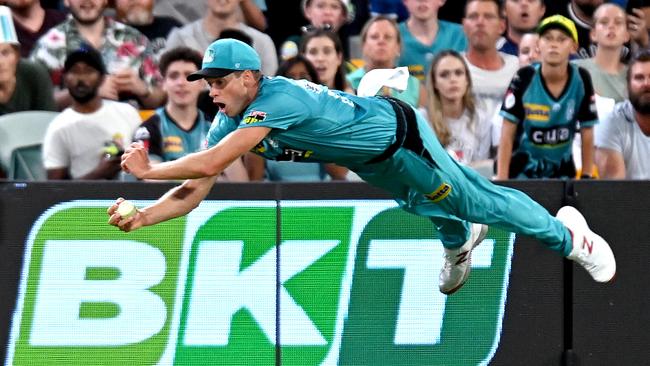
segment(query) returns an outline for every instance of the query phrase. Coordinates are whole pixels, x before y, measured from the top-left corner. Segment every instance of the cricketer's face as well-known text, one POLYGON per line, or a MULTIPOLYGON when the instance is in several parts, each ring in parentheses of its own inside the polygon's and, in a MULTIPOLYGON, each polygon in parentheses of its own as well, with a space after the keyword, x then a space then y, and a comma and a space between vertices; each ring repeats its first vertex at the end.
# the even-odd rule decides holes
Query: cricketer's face
POLYGON ((218 106, 220 111, 230 117, 235 117, 242 113, 252 100, 249 97, 246 81, 244 75, 247 71, 237 71, 229 74, 223 77, 209 78, 205 79, 210 89, 209 95, 213 98, 213 102, 218 106))

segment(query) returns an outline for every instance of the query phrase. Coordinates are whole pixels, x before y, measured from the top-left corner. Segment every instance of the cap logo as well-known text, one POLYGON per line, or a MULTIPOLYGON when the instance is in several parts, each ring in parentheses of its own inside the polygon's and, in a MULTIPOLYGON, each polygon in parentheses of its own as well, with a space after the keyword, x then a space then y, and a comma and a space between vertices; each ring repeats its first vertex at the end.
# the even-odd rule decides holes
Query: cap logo
POLYGON ((214 62, 214 52, 212 49, 208 49, 205 54, 203 59, 203 63, 211 63, 213 60, 214 62))
POLYGON ((241 64, 239 63, 235 63, 235 65, 234 65, 236 69, 239 69, 241 64))

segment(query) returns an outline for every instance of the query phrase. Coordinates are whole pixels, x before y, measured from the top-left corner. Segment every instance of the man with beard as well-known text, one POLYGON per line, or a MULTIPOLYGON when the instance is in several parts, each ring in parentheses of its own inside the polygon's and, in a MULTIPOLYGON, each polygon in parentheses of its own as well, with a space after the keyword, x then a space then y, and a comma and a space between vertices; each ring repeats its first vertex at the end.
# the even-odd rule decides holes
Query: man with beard
POLYGON ((39 0, 6 0, 6 5, 12 9, 13 18, 15 25, 16 31, 21 47, 20 46, 21 57, 28 57, 36 41, 50 29, 65 20, 65 14, 57 10, 48 8, 44 10, 39 0))
POLYGON ((175 28, 181 27, 183 25, 172 17, 164 16, 154 16, 153 12, 154 0, 115 0, 116 19, 135 28, 145 35, 151 42, 152 51, 158 60, 160 55, 165 48, 166 39, 171 31, 175 28))
POLYGON ((523 35, 527 33, 534 32, 545 12, 544 0, 505 0, 503 4, 507 27, 502 43, 498 47, 500 51, 511 55, 518 56, 518 50, 520 41, 523 35))
POLYGON ((72 105, 52 120, 46 132, 43 145, 43 160, 48 179, 114 179, 119 176, 120 164, 120 157, 123 147, 132 142, 131 138, 141 122, 137 110, 128 104, 103 99, 98 93, 99 88, 106 76, 106 70, 100 54, 89 46, 83 44, 82 47, 70 53, 65 61, 63 69, 63 79, 72 99, 72 105))
MULTIPOLYGON (((71 51, 79 48, 81 44, 88 44, 99 51, 109 74, 104 78, 104 82, 100 89, 100 95, 106 99, 132 101, 142 108, 155 108, 163 103, 164 95, 159 86, 160 78, 158 67, 154 59, 149 41, 142 33, 131 27, 102 15, 107 6, 107 0, 64 0, 71 14, 66 21, 51 29, 37 41, 31 54, 31 59, 42 62, 48 69, 55 86, 61 86, 61 73, 66 56, 71 51)), ((61 109, 72 103, 67 89, 63 88, 55 93, 57 104, 61 109)))
POLYGON ((582 178, 591 178, 590 174, 593 170, 593 126, 599 121, 596 112, 594 92, 589 72, 568 61, 577 46, 577 31, 572 21, 560 15, 554 15, 543 20, 538 28, 540 38, 538 42, 541 61, 518 70, 509 87, 503 102, 500 114, 503 118, 498 155, 497 179, 515 178, 520 179, 551 178, 573 179, 576 175, 576 169, 573 158, 572 145, 578 123, 581 137, 582 178))
POLYGON ((596 129, 595 137, 596 151, 596 163, 602 178, 611 179, 650 179, 650 116, 650 51, 643 51, 631 60, 627 76, 629 99, 617 104, 612 113, 608 115, 596 129))

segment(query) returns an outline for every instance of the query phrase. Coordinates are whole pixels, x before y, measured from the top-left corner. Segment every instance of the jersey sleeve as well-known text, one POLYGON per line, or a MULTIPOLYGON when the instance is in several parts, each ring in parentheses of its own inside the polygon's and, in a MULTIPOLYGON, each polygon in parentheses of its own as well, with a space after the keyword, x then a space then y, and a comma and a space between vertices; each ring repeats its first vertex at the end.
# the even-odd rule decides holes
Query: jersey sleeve
POLYGON ((242 121, 238 128, 259 127, 266 127, 274 129, 286 130, 295 124, 302 122, 310 116, 309 108, 305 102, 293 95, 281 93, 260 96, 250 105, 244 113, 242 121))
POLYGON ((576 118, 579 123, 580 127, 591 127, 598 123, 598 119, 596 107, 595 94, 591 78, 587 70, 581 67, 577 66, 579 74, 584 86, 585 94, 580 104, 576 118))
POLYGON ((517 124, 521 122, 525 119, 525 112, 522 99, 525 92, 533 78, 535 71, 534 66, 526 66, 517 71, 517 72, 510 83, 502 103, 500 112, 499 114, 506 119, 517 124))
POLYGON ((217 144, 226 136, 233 131, 237 129, 237 123, 231 118, 222 113, 218 113, 213 122, 208 132, 206 140, 206 147, 209 148, 217 144))

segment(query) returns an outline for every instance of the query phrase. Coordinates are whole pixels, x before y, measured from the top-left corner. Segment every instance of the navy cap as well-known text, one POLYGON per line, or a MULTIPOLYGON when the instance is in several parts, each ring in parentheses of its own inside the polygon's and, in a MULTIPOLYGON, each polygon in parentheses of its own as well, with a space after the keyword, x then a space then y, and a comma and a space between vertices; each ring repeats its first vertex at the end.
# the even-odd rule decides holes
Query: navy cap
POLYGON ((209 46, 205 52, 202 63, 202 69, 195 72, 187 76, 187 81, 193 81, 208 77, 222 77, 236 71, 251 70, 261 70, 261 61, 256 51, 250 46, 245 43, 238 40, 227 38, 229 39, 221 39, 214 42, 209 46))
POLYGON ((68 72, 75 64, 79 62, 83 62, 90 66, 94 68, 102 74, 106 74, 106 69, 102 57, 99 52, 92 47, 88 45, 81 45, 78 49, 71 51, 67 56, 64 63, 64 72, 68 72))

